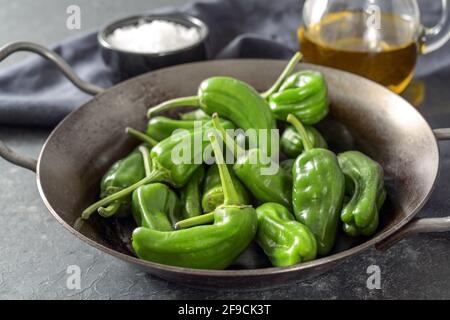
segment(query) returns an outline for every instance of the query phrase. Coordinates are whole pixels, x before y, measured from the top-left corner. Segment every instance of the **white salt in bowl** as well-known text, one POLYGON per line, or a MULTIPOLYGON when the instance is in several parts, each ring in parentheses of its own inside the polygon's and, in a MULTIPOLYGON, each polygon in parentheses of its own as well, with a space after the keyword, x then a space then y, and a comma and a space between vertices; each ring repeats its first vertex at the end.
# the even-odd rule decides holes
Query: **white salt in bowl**
POLYGON ((150 15, 129 17, 113 22, 100 31, 97 36, 104 62, 112 69, 115 83, 150 71, 173 65, 203 60, 207 60, 206 41, 209 31, 205 23, 192 16, 184 14, 177 14, 173 15, 150 15))

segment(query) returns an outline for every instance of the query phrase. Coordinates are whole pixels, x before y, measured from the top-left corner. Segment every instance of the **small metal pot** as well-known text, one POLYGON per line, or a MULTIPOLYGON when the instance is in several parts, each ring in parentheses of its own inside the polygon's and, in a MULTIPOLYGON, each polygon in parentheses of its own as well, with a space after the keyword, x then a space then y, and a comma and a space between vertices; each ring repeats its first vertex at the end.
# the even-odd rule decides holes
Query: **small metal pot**
POLYGON ((102 29, 98 34, 98 41, 100 45, 103 59, 106 64, 112 68, 114 76, 113 81, 116 83, 141 74, 164 67, 190 62, 199 61, 207 59, 206 44, 205 44, 209 31, 207 25, 191 15, 181 14, 163 15, 148 15, 128 17, 114 22, 102 29), (155 20, 163 20, 179 24, 184 26, 197 28, 200 34, 200 39, 194 44, 187 47, 171 51, 156 53, 140 53, 129 51, 115 47, 108 42, 108 36, 118 28, 135 25, 143 21, 150 22, 155 20))

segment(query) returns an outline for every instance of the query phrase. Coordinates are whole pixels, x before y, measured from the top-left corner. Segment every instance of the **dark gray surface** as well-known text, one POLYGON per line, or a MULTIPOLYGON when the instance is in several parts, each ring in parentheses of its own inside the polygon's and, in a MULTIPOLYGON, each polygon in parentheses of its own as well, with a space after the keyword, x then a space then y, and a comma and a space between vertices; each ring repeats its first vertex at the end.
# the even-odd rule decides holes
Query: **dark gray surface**
MULTIPOLYGON (((277 289, 251 292, 210 292, 181 287, 147 275, 127 264, 97 251, 74 237, 59 225, 47 211, 40 199, 33 174, 0 160, 0 298, 81 299, 85 298, 100 299, 134 298, 153 299, 185 299, 194 298, 207 299, 228 298, 237 299, 252 298, 261 299, 328 298, 332 299, 341 298, 450 298, 450 234, 422 235, 406 240, 384 253, 373 250, 349 260, 334 270, 318 278, 277 289), (69 290, 66 285, 67 277, 66 269, 70 265, 79 265, 82 272, 81 290, 69 290), (367 267, 374 264, 381 268, 381 290, 370 290, 366 288, 367 267)), ((32 1, 24 0, 13 2, 0 0, 0 14, 5 32, 0 33, 0 42, 28 39, 49 45, 75 34, 65 28, 65 7, 76 2, 56 0, 39 1, 39 7, 32 1)), ((104 0, 91 5, 89 1, 77 1, 80 6, 86 8, 83 32, 114 18, 169 3, 180 4, 186 1, 131 1, 125 6, 121 6, 122 1, 104 0)), ((40 129, 15 129, 1 128, 0 137, 19 151, 36 156, 49 131, 40 129)), ((433 198, 425 210, 432 210, 434 215, 448 215, 449 200, 443 194, 433 198)), ((449 180, 447 161, 443 165, 440 181, 449 180)), ((429 119, 435 124, 445 125, 445 120, 430 113, 429 119)), ((429 102, 444 104, 446 100, 436 101, 431 93, 429 102)), ((449 158, 450 154, 443 154, 442 159, 449 158)))

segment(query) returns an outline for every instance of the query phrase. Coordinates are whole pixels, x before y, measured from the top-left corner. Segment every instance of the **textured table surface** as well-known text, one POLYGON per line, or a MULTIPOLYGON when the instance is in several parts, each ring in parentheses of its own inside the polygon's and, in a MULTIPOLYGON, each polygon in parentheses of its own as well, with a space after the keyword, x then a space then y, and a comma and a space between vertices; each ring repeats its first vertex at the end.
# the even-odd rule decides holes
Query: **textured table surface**
MULTIPOLYGON (((155 278, 128 264, 96 250, 70 234, 49 214, 39 196, 33 174, 0 160, 0 298, 67 299, 218 299, 222 298, 241 299, 298 299, 389 298, 450 298, 450 233, 421 235, 403 241, 386 252, 379 252, 373 249, 349 260, 323 275, 302 283, 294 283, 281 288, 248 292, 237 291, 223 292, 198 290, 184 287, 155 278), (76 264, 81 270, 81 289, 67 289, 67 267, 76 264), (381 271, 381 289, 367 289, 367 268, 372 265, 378 265, 381 271)), ((28 0, 14 1, 0 0, 0 18, 5 32, 0 33, 0 43, 21 40, 31 40, 50 45, 79 32, 85 32, 118 17, 169 4, 180 5, 186 1, 180 0, 132 0, 124 7, 119 0, 77 1, 82 11, 82 30, 74 32, 65 28, 66 9, 73 1, 28 0)), ((0 138, 21 152, 36 156, 50 131, 44 129, 0 128, 0 138)), ((439 81, 424 79, 428 91, 424 104, 424 114, 435 127, 450 124, 450 117, 440 117, 439 108, 449 108, 450 94, 437 89, 438 83, 449 83, 441 77, 439 81)), ((450 180, 450 173, 446 173, 450 156, 450 152, 443 150, 441 157, 443 161, 441 174, 437 186, 438 193, 434 194, 424 209, 422 216, 444 216, 450 206, 449 194, 442 182, 450 180)), ((19 58, 9 58, 2 66, 16 62, 19 58)))

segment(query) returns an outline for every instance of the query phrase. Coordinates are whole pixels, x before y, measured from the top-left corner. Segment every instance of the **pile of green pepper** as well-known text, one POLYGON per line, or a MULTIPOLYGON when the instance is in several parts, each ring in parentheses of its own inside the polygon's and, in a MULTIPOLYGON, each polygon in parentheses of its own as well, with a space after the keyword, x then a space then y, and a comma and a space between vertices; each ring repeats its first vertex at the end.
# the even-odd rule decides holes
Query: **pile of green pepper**
POLYGON ((348 151, 337 155, 328 148, 327 141, 314 126, 327 116, 329 110, 326 81, 322 74, 313 70, 293 71, 302 56, 298 53, 291 60, 273 86, 261 94, 247 83, 228 77, 215 77, 204 80, 200 85, 196 96, 173 99, 149 109, 147 129, 145 133, 127 127, 127 133, 141 143, 135 150, 112 165, 101 180, 99 196, 100 200, 83 211, 81 218, 86 220, 96 211, 102 218, 126 218, 130 213, 137 226, 132 235, 132 247, 139 258, 158 263, 182 267, 206 269, 227 269, 254 239, 275 267, 284 267, 313 260, 332 253, 339 231, 351 237, 365 237, 373 235, 377 231, 380 211, 386 197, 382 167, 369 157, 358 151, 348 151), (282 161, 277 158, 278 153, 269 142, 257 137, 256 144, 240 143, 228 133, 227 129, 262 129, 270 131, 278 127, 285 128, 279 141, 282 161), (180 106, 191 106, 199 108, 183 114, 177 119, 153 115, 180 106), (173 150, 180 150, 187 141, 191 147, 181 153, 190 161, 179 163, 173 158, 173 150), (226 150, 233 150, 232 165, 225 164, 224 156, 226 150), (264 169, 277 168, 272 174, 264 174, 264 169))

